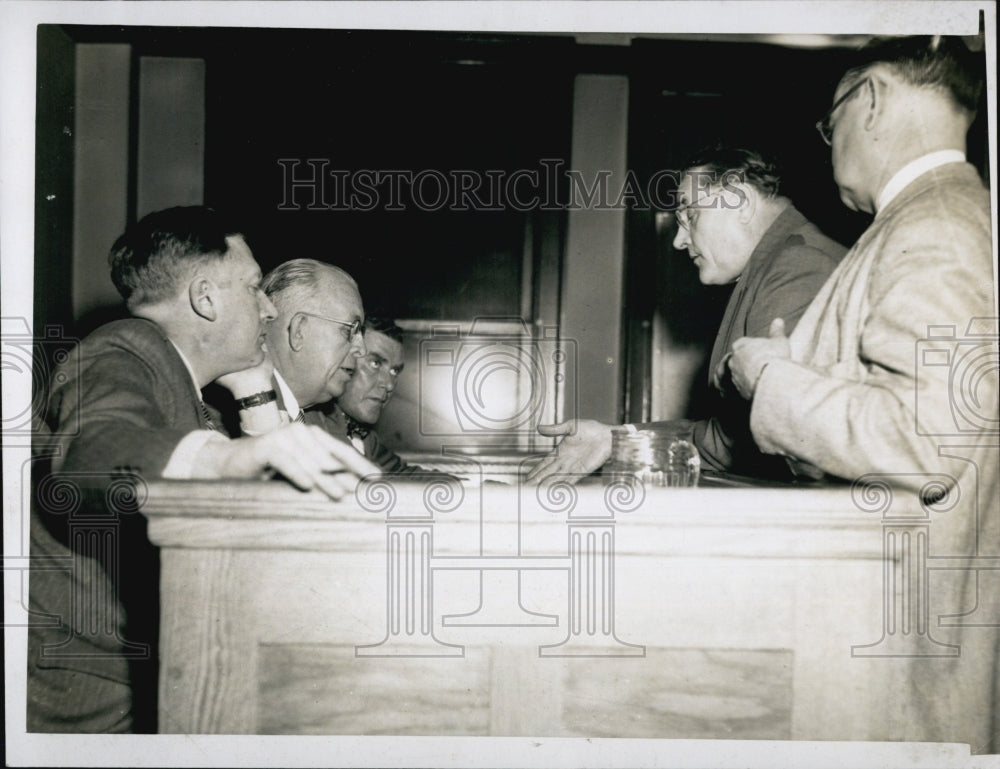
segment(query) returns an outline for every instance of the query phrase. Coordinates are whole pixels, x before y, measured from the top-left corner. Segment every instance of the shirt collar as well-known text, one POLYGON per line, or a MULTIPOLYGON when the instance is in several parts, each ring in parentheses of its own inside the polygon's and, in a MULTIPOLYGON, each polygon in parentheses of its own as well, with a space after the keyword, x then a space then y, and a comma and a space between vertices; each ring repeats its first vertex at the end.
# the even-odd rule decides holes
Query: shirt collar
POLYGON ((903 189, 920 176, 934 168, 950 163, 959 162, 965 162, 966 156, 961 150, 949 149, 932 152, 919 157, 905 165, 895 173, 879 194, 876 203, 876 213, 884 209, 903 189))
POLYGON ((168 338, 168 339, 178 354, 190 376, 196 392, 198 394, 199 400, 202 400, 201 387, 196 377, 193 369, 188 359, 177 345, 173 341, 168 338))
POLYGON ((300 408, 295 397, 290 388, 277 370, 275 369, 273 373, 275 381, 280 392, 285 410, 291 420, 295 420, 300 412, 300 408))

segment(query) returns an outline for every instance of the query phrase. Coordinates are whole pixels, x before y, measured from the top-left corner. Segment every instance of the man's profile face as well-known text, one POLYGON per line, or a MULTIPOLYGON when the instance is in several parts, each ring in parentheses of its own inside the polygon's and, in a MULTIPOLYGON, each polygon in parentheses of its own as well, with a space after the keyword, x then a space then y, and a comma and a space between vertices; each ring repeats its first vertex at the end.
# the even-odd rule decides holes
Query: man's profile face
MULTIPOLYGON (((349 327, 332 321, 352 322, 364 320, 364 314, 361 297, 353 284, 340 277, 325 275, 320 279, 315 298, 307 306, 291 308, 284 321, 286 326, 296 320, 302 336, 301 346, 293 355, 294 371, 280 371, 291 387, 300 406, 304 408, 340 397, 355 371, 356 359, 367 352, 366 342, 361 333, 352 335, 349 327)), ((287 333, 287 328, 276 331, 287 333)))
POLYGON ((226 239, 229 248, 224 257, 208 263, 203 269, 211 277, 217 288, 215 297, 218 326, 214 329, 220 367, 228 373, 260 364, 264 357, 263 346, 267 322, 275 317, 277 313, 273 305, 260 288, 261 271, 243 237, 234 234, 226 239))
POLYGON ((684 173, 678 188, 678 201, 680 213, 678 217, 678 230, 673 243, 675 249, 686 250, 699 272, 699 281, 706 285, 723 285, 737 280, 742 273, 755 245, 747 243, 746 236, 739 224, 739 206, 742 201, 737 193, 717 185, 709 187, 704 177, 694 173, 684 173))
MULTIPOLYGON (((841 199, 845 206, 855 211, 863 210, 859 197, 863 189, 867 175, 862 132, 860 125, 861 116, 866 99, 870 92, 867 85, 863 84, 840 105, 829 117, 832 132, 831 141, 831 161, 834 179, 838 187, 841 199)), ((834 102, 841 97, 856 83, 841 81, 834 95, 834 102)))
POLYGON ((362 423, 369 424, 376 424, 385 405, 394 392, 399 374, 403 368, 403 345, 381 332, 369 330, 365 336, 368 353, 357 361, 357 369, 338 400, 338 404, 345 413, 362 423))

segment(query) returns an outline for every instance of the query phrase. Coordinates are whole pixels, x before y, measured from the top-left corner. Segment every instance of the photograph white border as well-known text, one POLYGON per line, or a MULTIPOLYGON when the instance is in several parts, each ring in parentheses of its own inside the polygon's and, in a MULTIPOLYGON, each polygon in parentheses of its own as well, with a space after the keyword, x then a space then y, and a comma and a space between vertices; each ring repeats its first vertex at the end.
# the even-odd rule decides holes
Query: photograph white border
MULTIPOLYGON (((985 12, 989 119, 990 169, 996 170, 996 4, 988 2, 424 2, 4 2, 0 6, 0 282, 4 317, 32 318, 35 143, 36 27, 41 24, 328 28, 380 30, 460 30, 484 32, 543 32, 718 35, 725 34, 977 34, 979 11, 985 12)), ((970 758, 965 746, 929 746, 921 753, 893 743, 839 743, 513 738, 274 737, 41 735, 24 733, 25 628, 5 627, 6 747, 8 765, 99 766, 459 766, 616 767, 673 766, 699 767, 858 766, 987 766, 992 757, 970 758)), ((25 447, 3 448, 4 558, 23 556, 21 468, 30 451, 25 447)), ((30 378, 5 375, 3 381, 3 407, 30 401, 30 378)), ((5 623, 22 612, 19 580, 5 580, 5 623)), ((995 254, 997 233, 997 190, 994 176, 991 191, 995 254)))

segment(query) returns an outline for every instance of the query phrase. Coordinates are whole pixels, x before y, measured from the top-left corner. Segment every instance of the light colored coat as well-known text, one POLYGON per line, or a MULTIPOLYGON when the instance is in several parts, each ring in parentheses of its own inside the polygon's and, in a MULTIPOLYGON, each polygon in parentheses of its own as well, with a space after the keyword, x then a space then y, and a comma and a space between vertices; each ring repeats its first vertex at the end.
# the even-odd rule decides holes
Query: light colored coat
POLYGON ((791 360, 768 363, 760 378, 751 411, 751 430, 763 450, 802 460, 827 473, 857 482, 850 495, 855 505, 872 514, 872 537, 882 536, 886 554, 883 576, 884 623, 904 609, 906 620, 883 629, 882 640, 861 651, 894 657, 864 660, 871 689, 895 692, 879 721, 870 723, 870 738, 968 743, 973 753, 996 753, 1000 722, 1000 574, 992 565, 1000 554, 1000 450, 997 432, 997 345, 989 199, 972 165, 953 163, 932 169, 911 182, 876 217, 807 310, 790 338, 791 360), (912 601, 900 601, 901 582, 908 584, 912 601), (935 558, 953 565, 932 570, 935 558))
MULTIPOLYGON (((879 213, 813 301, 790 337, 791 359, 774 361, 765 367, 758 383, 751 411, 751 429, 760 449, 803 461, 831 475, 852 480, 867 473, 944 473, 958 479, 967 464, 938 454, 943 436, 976 434, 975 424, 997 426, 996 371, 986 371, 971 394, 949 376, 963 356, 981 354, 996 338, 969 336, 970 320, 995 316, 989 197, 972 165, 955 163, 932 169, 913 181, 879 213), (979 405, 968 401, 969 394, 979 397, 979 405)), ((980 320, 974 333, 991 324, 980 320)), ((924 483, 914 475, 912 486, 924 483)))

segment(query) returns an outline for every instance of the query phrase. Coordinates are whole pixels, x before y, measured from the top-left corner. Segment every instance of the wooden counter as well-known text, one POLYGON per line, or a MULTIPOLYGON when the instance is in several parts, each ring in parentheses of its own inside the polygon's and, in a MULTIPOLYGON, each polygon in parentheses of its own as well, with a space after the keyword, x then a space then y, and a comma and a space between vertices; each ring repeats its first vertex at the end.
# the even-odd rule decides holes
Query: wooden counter
POLYGON ((842 740, 903 739, 884 704, 898 694, 901 640, 933 656, 956 653, 925 620, 933 608, 908 575, 929 573, 916 543, 927 534, 928 512, 915 500, 890 491, 735 489, 627 489, 594 483, 536 488, 386 480, 363 484, 354 497, 337 504, 279 483, 159 482, 149 484, 144 505, 151 540, 162 548, 160 731, 179 733, 230 733, 569 736, 842 740), (908 547, 885 550, 902 525, 908 547))

